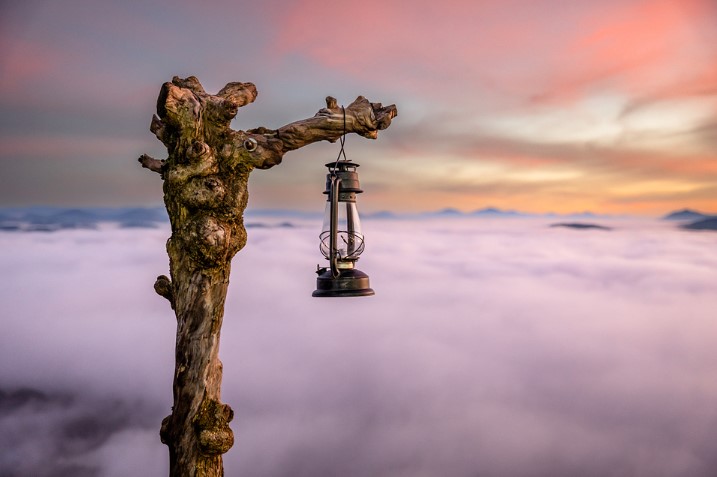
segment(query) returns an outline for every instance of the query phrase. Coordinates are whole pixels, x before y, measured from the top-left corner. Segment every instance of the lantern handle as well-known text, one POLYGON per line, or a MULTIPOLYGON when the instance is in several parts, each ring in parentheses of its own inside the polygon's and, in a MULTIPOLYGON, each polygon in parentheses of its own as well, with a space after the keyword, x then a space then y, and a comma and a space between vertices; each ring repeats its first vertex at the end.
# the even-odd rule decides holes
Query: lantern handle
POLYGON ((344 161, 348 162, 350 161, 347 157, 345 151, 345 143, 347 131, 346 130, 346 110, 342 105, 343 119, 343 132, 342 137, 341 135, 339 139, 340 145, 340 150, 334 165, 334 169, 337 168, 342 156, 343 156, 344 161))
POLYGON ((333 277, 336 278, 341 274, 338 268, 337 232, 338 224, 338 200, 340 189, 341 179, 334 173, 331 174, 331 185, 330 192, 331 196, 330 215, 330 248, 329 252, 331 272, 333 277))

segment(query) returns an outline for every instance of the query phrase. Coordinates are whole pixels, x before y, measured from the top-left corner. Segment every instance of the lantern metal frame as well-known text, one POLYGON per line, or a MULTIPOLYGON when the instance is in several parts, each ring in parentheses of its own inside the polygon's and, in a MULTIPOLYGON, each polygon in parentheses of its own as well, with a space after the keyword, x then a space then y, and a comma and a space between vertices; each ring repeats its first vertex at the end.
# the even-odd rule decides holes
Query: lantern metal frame
POLYGON ((324 233, 322 230, 322 252, 329 261, 329 267, 323 267, 317 266, 317 287, 311 296, 318 297, 348 297, 371 296, 375 294, 374 290, 370 287, 369 278, 367 274, 355 268, 355 263, 364 249, 363 235, 358 236, 349 223, 346 231, 338 231, 339 213, 339 202, 356 202, 356 195, 363 192, 360 188, 356 169, 359 165, 348 160, 338 161, 326 164, 329 169, 324 194, 328 194, 330 220, 328 257, 324 248, 323 237, 324 233), (349 241, 360 239, 361 243, 343 257, 339 254, 338 243, 338 237, 340 232, 346 232, 349 241))

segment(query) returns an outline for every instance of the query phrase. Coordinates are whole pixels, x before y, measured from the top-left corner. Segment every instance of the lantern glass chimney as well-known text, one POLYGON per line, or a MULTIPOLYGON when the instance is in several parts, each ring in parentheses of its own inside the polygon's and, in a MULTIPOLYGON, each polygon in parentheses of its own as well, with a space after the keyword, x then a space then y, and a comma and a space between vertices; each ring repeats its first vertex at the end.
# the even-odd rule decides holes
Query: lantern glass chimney
MULTIPOLYGON (((364 238, 362 233, 360 220, 355 199, 355 193, 340 192, 338 200, 337 235, 337 245, 336 252, 339 264, 347 262, 351 263, 357 260, 364 249, 364 238)), ((321 241, 320 248, 322 253, 326 259, 331 259, 330 252, 331 230, 331 209, 332 205, 329 197, 326 203, 324 219, 320 236, 321 241)))

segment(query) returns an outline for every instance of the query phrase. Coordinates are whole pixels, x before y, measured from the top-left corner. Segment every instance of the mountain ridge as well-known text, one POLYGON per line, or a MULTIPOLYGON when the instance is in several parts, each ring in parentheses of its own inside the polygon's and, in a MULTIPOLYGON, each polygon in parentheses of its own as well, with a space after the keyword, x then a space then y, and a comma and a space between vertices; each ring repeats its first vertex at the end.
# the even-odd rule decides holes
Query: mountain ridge
POLYGON ((677 210, 669 213, 662 217, 663 220, 676 221, 693 221, 705 219, 711 216, 688 208, 677 210))
MULTIPOLYGON (((163 205, 146 207, 77 207, 37 206, 0 208, 0 231, 19 231, 48 232, 67 229, 95 229, 104 223, 111 223, 123 228, 156 228, 169 223, 169 219, 163 205)), ((588 211, 567 214, 545 213, 532 213, 490 206, 466 212, 451 207, 425 212, 404 213, 385 210, 360 215, 364 220, 389 220, 445 218, 454 219, 479 218, 550 218, 580 220, 591 219, 612 219, 626 216, 599 214, 588 211)), ((311 212, 288 209, 256 209, 248 208, 245 214, 246 219, 254 219, 250 226, 257 226, 262 219, 272 219, 321 220, 324 213, 319 211, 311 212)), ((694 210, 685 208, 671 212, 661 217, 662 220, 680 222, 683 228, 697 230, 714 230, 717 216, 705 214, 694 210)))

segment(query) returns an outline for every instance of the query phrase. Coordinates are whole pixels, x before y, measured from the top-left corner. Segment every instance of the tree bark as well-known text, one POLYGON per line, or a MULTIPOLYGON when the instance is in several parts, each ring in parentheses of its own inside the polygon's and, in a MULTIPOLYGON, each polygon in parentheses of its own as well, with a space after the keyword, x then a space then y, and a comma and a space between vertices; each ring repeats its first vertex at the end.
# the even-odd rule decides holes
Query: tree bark
POLYGON ((177 325, 172 413, 162 421, 160 438, 169 448, 171 477, 206 477, 223 475, 222 457, 233 445, 233 434, 228 424, 233 418, 233 410, 221 401, 222 364, 218 357, 219 341, 232 257, 245 246, 247 237, 243 222, 243 213, 247 205, 247 183, 253 168, 267 169, 280 163, 285 153, 320 140, 337 141, 345 132, 376 139, 378 130, 387 128, 397 113, 396 107, 372 103, 360 96, 343 110, 331 96, 326 99, 327 106, 314 116, 276 129, 259 128, 247 131, 234 131, 229 126, 239 108, 254 101, 258 92, 252 83, 229 83, 215 95, 207 94, 196 77, 176 78, 162 86, 150 129, 168 149, 168 159, 160 160, 144 155, 138 159, 142 166, 161 175, 163 182, 164 199, 171 223, 171 236, 167 242, 171 277, 159 276, 155 284, 156 292, 167 299, 176 315, 177 325))

